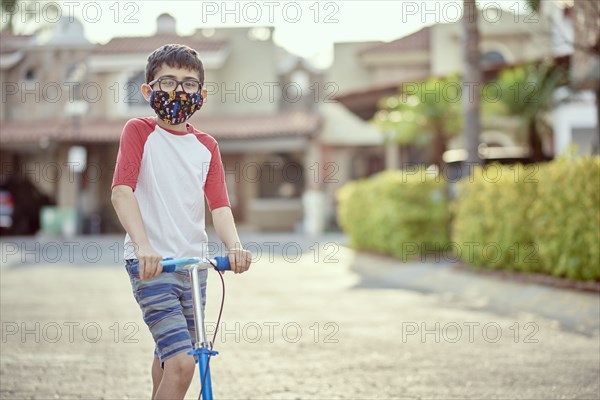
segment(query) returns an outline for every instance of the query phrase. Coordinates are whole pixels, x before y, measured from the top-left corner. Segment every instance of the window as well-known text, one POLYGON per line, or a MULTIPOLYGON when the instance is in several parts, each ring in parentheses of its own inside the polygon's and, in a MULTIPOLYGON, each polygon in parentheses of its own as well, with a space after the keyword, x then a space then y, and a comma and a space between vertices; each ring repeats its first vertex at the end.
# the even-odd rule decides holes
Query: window
POLYGON ((499 52, 497 51, 489 51, 484 53, 481 57, 481 61, 484 66, 497 65, 506 63, 504 56, 499 52))
POLYGON ((24 80, 23 85, 24 83, 25 90, 39 90, 39 88, 40 82, 38 81, 39 77, 38 78, 37 72, 35 68, 27 68, 24 74, 24 80))
POLYGON ((82 62, 77 62, 79 63, 74 63, 70 65, 67 69, 65 76, 65 81, 70 82, 82 82, 85 77, 87 69, 86 65, 82 62))
POLYGON ((274 155, 260 165, 261 177, 259 184, 259 198, 297 198, 301 196, 304 185, 303 166, 289 155, 274 155))
POLYGON ((310 79, 307 72, 303 70, 297 70, 292 73, 291 78, 291 82, 296 86, 303 92, 301 93, 307 93, 310 87, 310 79))
POLYGON ((36 79, 36 74, 34 69, 32 68, 30 68, 26 70, 25 75, 25 80, 30 81, 32 81, 36 79))
POLYGON ((259 41, 266 41, 270 39, 271 37, 271 31, 269 28, 265 27, 258 27, 254 28, 250 28, 248 32, 248 36, 250 40, 259 41))
POLYGON ((144 106, 146 102, 141 92, 141 86, 145 81, 145 71, 140 71, 133 74, 127 81, 125 88, 125 102, 129 107, 133 107, 144 106))

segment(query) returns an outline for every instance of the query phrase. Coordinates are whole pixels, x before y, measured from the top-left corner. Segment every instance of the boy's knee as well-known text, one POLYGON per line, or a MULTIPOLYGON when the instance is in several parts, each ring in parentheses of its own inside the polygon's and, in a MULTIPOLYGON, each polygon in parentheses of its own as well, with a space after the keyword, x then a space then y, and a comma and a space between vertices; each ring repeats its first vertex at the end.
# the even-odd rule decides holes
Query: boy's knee
POLYGON ((194 358, 190 356, 185 353, 182 353, 177 355, 172 358, 165 361, 164 365, 164 369, 165 373, 184 380, 192 379, 194 372, 195 367, 195 363, 194 358))

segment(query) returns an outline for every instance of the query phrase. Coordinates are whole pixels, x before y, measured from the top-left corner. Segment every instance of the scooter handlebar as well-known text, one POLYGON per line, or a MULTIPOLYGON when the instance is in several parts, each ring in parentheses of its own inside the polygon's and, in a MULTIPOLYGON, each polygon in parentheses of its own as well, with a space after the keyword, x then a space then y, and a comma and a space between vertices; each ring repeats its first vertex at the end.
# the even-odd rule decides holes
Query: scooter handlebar
POLYGON ((172 272, 183 269, 189 265, 200 264, 204 264, 206 267, 211 266, 218 270, 230 270, 230 265, 228 257, 222 257, 218 256, 211 260, 209 259, 204 259, 195 257, 181 258, 166 258, 161 261, 160 264, 162 266, 163 272, 172 272))

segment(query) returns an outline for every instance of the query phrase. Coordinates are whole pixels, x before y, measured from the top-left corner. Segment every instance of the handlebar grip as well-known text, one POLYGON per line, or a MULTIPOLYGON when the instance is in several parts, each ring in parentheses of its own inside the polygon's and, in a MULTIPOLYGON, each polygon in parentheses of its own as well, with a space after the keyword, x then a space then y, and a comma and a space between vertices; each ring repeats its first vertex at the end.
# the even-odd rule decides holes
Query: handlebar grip
POLYGON ((215 257, 216 264, 217 264, 215 268, 217 270, 231 270, 230 262, 228 257, 224 257, 219 256, 215 257))
POLYGON ((163 272, 174 272, 176 268, 176 266, 173 262, 170 263, 168 262, 173 260, 172 256, 167 258, 164 258, 160 263, 163 272))
POLYGON ((173 264, 162 265, 162 272, 174 272, 176 270, 176 266, 177 265, 173 264))

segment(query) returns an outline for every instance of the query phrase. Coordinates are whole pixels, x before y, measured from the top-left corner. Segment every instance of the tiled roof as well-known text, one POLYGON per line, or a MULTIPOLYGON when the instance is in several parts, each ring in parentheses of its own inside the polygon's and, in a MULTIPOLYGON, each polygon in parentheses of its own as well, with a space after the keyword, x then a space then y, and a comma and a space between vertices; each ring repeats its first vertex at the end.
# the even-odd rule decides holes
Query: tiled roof
POLYGON ((306 136, 316 132, 319 128, 322 122, 319 114, 306 112, 283 112, 270 115, 240 115, 204 116, 200 114, 191 118, 191 123, 200 130, 209 133, 219 139, 236 139, 277 137, 306 136))
MULTIPOLYGON (((190 122, 198 129, 222 140, 302 136, 308 136, 314 134, 321 126, 321 118, 317 113, 295 112, 288 112, 270 115, 194 116, 190 122)), ((69 120, 57 121, 13 122, 0 124, 0 143, 5 144, 17 143, 21 144, 32 143, 38 143, 44 140, 72 142, 80 141, 85 142, 118 142, 126 120, 116 120, 94 119, 82 121, 80 135, 76 134, 73 124, 69 120)))
MULTIPOLYGON (((378 109, 378 103, 381 98, 399 93, 404 83, 422 82, 436 77, 424 72, 423 74, 404 79, 395 83, 382 85, 374 85, 361 89, 339 93, 333 98, 341 103, 349 110, 365 120, 370 120, 378 109)), ((525 65, 529 63, 522 62, 517 64, 506 64, 487 66, 482 66, 483 81, 486 82, 496 79, 503 70, 525 65)), ((554 56, 554 64, 568 68, 571 62, 571 56, 554 56)), ((534 63, 540 63, 545 60, 539 60, 534 63)), ((445 76, 438 76, 437 78, 443 79, 445 76)))
POLYGON ((200 52, 207 51, 215 51, 224 47, 228 42, 220 40, 205 40, 190 36, 181 36, 174 34, 157 34, 157 35, 146 37, 120 37, 114 38, 104 45, 98 46, 95 50, 95 54, 104 55, 130 53, 149 53, 166 44, 176 43, 186 45, 200 52))
POLYGON ((16 35, 8 33, 3 33, 0 36, 0 54, 10 53, 19 50, 21 50, 34 38, 30 35, 16 35))
POLYGON ((372 45, 362 49, 358 52, 362 55, 378 53, 387 53, 411 50, 428 50, 430 46, 431 27, 426 27, 414 33, 399 39, 390 42, 372 45))

